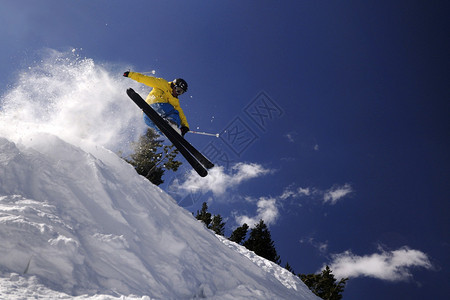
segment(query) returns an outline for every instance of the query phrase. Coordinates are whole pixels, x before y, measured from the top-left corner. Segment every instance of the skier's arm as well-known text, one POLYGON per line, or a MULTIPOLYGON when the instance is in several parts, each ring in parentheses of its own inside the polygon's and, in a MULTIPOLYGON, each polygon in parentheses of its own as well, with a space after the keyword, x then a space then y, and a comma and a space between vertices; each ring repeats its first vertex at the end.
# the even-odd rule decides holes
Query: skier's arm
POLYGON ((180 107, 179 114, 181 122, 181 126, 184 127, 185 127, 189 128, 189 124, 188 123, 185 115, 181 108, 180 107))
POLYGON ((168 83, 165 79, 161 78, 151 77, 153 76, 148 76, 135 72, 129 72, 127 77, 151 87, 156 88, 162 89, 163 90, 167 87, 168 83))
POLYGON ((181 127, 185 127, 189 128, 189 123, 188 125, 187 119, 178 101, 171 103, 170 103, 179 113, 179 115, 181 123, 181 127))

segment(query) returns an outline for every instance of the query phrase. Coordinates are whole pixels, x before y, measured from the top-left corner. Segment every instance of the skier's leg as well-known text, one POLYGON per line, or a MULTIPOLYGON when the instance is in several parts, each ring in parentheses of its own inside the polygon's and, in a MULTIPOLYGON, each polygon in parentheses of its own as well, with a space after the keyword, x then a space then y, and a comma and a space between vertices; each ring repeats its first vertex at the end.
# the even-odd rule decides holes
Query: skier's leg
POLYGON ((171 119, 165 118, 165 119, 177 133, 181 135, 181 131, 179 127, 176 122, 172 121, 171 119))
POLYGON ((174 109, 174 108, 171 104, 167 103, 154 103, 150 105, 164 120, 166 120, 175 130, 175 131, 181 135, 181 130, 179 129, 181 122, 178 111, 174 109))
POLYGON ((148 127, 149 126, 152 129, 156 131, 157 134, 163 136, 163 135, 159 129, 151 120, 145 113, 144 115, 144 121, 148 127))

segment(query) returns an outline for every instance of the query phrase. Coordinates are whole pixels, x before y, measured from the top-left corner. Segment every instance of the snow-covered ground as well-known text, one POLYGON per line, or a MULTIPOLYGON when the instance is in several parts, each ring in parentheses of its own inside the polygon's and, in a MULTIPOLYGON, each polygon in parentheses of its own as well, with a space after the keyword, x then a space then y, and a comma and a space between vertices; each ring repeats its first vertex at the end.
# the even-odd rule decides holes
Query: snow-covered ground
POLYGON ((196 299, 317 299, 298 278, 277 265, 258 256, 241 246, 215 235, 186 210, 178 206, 168 194, 137 174, 133 168, 110 150, 109 146, 135 139, 141 114, 126 97, 124 84, 102 67, 95 65, 91 60, 75 58, 59 53, 50 53, 49 58, 20 75, 16 84, 1 98, 0 128, 0 299, 196 299))
POLYGON ((251 253, 243 247, 217 236, 207 229, 186 210, 178 206, 170 196, 137 174, 133 168, 113 153, 101 147, 80 141, 80 146, 73 145, 53 135, 45 133, 36 133, 24 137, 18 143, 0 136, 0 259, 1 276, 0 285, 0 298, 20 298, 37 296, 47 298, 78 296, 83 300, 89 296, 95 299, 108 299, 125 295, 131 298, 172 299, 211 298, 224 299, 316 299, 298 278, 277 265, 251 253))

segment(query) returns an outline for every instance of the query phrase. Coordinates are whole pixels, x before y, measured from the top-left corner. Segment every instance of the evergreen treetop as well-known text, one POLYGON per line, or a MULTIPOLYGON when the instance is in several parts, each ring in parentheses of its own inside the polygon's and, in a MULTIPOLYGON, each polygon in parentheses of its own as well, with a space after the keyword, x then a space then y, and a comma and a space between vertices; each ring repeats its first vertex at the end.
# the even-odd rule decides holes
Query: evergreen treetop
POLYGON ((241 244, 246 238, 249 227, 245 222, 243 225, 239 227, 234 230, 229 238, 229 240, 230 240, 239 244, 241 244))
POLYGON ((312 292, 321 298, 325 300, 341 300, 343 296, 342 295, 348 278, 342 279, 337 283, 336 280, 329 266, 325 266, 327 267, 319 274, 307 274, 309 275, 299 274, 299 275, 303 282, 309 287, 312 292))
POLYGON ((280 265, 280 257, 277 253, 274 244, 273 240, 271 238, 271 234, 263 220, 261 219, 255 226, 255 227, 251 229, 250 235, 247 241, 245 241, 243 245, 248 249, 254 251, 258 255, 276 263, 280 265))
POLYGON ((147 129, 146 133, 140 137, 138 141, 131 144, 134 153, 130 154, 129 159, 123 158, 129 163, 135 167, 137 173, 145 177, 157 186, 163 183, 162 177, 166 169, 167 170, 177 171, 179 167, 182 163, 175 160, 176 157, 179 152, 173 145, 163 145, 163 140, 158 138, 160 137, 153 129, 147 129))
POLYGON ((212 214, 207 211, 208 210, 208 206, 206 202, 205 201, 202 205, 202 209, 199 211, 197 211, 196 218, 197 220, 201 220, 206 226, 208 228, 210 228, 210 225, 212 221, 211 215, 212 214))
POLYGON ((215 233, 219 235, 224 236, 225 230, 225 224, 222 219, 221 215, 219 214, 220 215, 215 215, 213 216, 211 224, 210 229, 214 231, 215 233))

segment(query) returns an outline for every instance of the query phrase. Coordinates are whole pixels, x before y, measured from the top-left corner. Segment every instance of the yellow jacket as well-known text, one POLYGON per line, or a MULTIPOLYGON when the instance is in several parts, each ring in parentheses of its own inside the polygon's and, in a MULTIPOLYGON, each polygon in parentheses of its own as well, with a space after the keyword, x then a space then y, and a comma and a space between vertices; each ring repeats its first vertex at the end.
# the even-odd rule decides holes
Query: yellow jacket
POLYGON ((169 103, 179 112, 179 116, 181 121, 181 126, 189 127, 186 117, 180 105, 178 98, 172 95, 172 90, 171 83, 166 80, 162 78, 158 78, 141 74, 136 72, 129 72, 128 77, 134 80, 144 84, 153 88, 146 98, 146 102, 149 104, 158 103, 169 103))

